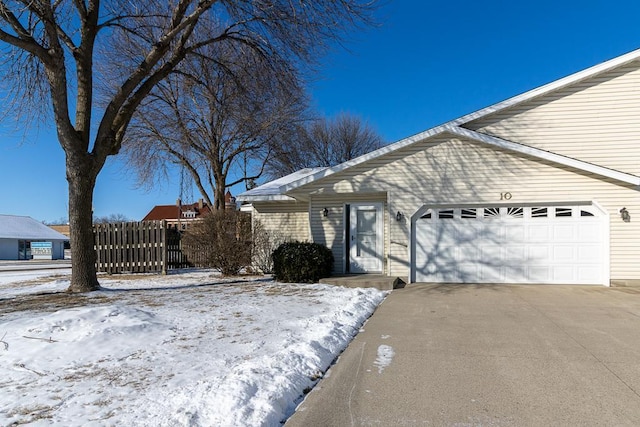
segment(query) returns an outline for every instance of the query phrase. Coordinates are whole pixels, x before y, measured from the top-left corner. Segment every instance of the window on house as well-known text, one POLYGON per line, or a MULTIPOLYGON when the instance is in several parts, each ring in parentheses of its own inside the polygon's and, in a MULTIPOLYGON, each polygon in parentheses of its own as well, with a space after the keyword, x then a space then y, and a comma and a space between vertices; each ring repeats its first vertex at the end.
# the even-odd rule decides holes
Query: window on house
POLYGON ((189 210, 191 211, 186 211, 182 213, 183 217, 186 218, 194 218, 196 217, 196 213, 197 212, 189 210))

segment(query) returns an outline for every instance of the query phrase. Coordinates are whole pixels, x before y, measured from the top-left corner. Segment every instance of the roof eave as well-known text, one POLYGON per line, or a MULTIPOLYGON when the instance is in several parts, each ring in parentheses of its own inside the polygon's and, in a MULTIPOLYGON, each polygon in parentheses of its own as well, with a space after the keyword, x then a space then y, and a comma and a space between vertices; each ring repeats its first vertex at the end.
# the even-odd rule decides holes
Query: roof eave
POLYGON ((253 196, 249 195, 243 196, 237 196, 235 200, 242 202, 253 202, 276 201, 295 201, 296 199, 292 197, 281 194, 274 195, 257 195, 253 196))

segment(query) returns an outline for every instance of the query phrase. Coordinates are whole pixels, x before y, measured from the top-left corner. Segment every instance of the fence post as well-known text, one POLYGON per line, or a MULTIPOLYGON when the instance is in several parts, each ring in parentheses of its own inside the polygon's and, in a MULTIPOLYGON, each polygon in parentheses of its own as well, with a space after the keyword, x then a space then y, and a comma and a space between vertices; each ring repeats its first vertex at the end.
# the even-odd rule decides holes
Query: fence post
POLYGON ((162 274, 165 275, 167 274, 168 266, 168 241, 167 224, 166 220, 162 220, 161 224, 161 228, 162 254, 161 265, 162 263, 162 274))

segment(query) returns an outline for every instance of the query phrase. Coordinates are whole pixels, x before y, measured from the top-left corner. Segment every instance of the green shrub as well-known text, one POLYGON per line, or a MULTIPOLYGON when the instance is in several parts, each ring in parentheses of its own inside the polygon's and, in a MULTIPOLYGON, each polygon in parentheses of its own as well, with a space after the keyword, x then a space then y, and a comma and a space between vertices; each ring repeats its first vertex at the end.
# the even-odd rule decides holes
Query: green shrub
POLYGON ((334 260, 332 252, 326 247, 320 244, 304 242, 285 242, 278 247, 273 253, 273 267, 275 279, 282 282, 295 283, 315 283, 321 278, 330 276, 332 269, 334 260))

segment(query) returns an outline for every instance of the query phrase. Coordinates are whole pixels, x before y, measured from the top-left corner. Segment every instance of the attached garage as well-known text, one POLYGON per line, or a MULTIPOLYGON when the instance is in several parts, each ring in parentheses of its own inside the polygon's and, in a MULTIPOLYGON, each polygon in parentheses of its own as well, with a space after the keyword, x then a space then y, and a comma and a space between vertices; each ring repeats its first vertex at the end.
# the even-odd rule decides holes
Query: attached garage
POLYGON ((482 205, 423 207, 412 219, 413 236, 412 243, 413 255, 412 282, 479 283, 597 284, 609 284, 608 259, 608 214, 596 204, 566 205, 551 204, 537 205, 482 205))
POLYGON ((332 249, 335 274, 380 274, 412 282, 640 285, 640 143, 640 90, 629 90, 640 87, 640 49, 414 135, 344 163, 323 169, 303 170, 243 193, 237 199, 250 204, 255 219, 292 239, 301 236, 332 249))

